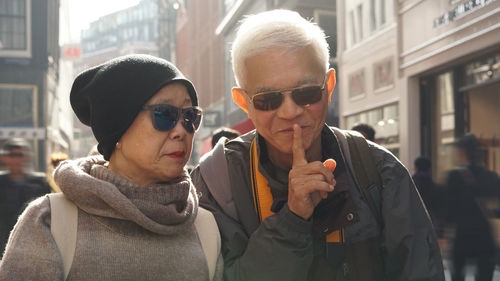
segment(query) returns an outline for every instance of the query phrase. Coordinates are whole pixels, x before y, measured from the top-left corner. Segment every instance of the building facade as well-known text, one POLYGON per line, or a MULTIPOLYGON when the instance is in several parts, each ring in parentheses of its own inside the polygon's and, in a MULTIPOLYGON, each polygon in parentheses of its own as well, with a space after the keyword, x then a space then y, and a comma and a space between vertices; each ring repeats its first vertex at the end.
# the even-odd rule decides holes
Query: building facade
POLYGON ((101 17, 90 24, 89 28, 81 32, 82 61, 78 65, 77 72, 102 63, 110 59, 123 55, 136 53, 149 54, 159 56, 158 39, 159 41, 159 17, 158 0, 141 0, 137 5, 101 17))
POLYGON ((338 84, 340 95, 340 127, 350 129, 358 123, 368 124, 376 130, 376 142, 383 145, 390 150, 397 156, 401 155, 399 113, 400 86, 397 77, 397 19, 394 13, 394 1, 388 0, 355 0, 353 1, 338 1, 339 25, 338 35, 339 39, 338 64, 341 71, 338 77, 338 84))
POLYGON ((197 90, 199 104, 204 110, 203 127, 195 134, 195 144, 193 147, 191 162, 193 164, 198 162, 198 158, 203 146, 203 140, 209 136, 214 128, 220 127, 223 123, 222 107, 224 92, 224 83, 223 36, 215 34, 215 30, 222 17, 222 13, 219 0, 191 0, 189 1, 182 1, 178 10, 177 27, 177 35, 176 64, 186 77, 190 79, 194 84, 197 90))
POLYGON ((409 155, 414 157, 420 154, 429 156, 434 164, 436 175, 440 176, 454 164, 453 143, 464 134, 471 132, 478 136, 482 144, 483 161, 487 167, 500 173, 500 110, 500 33, 500 1, 490 0, 463 0, 427 1, 399 1, 397 10, 400 27, 399 68, 402 84, 402 93, 406 93, 402 100, 402 105, 407 111, 405 121, 408 128, 414 128, 405 133, 409 148, 409 155))
POLYGON ((411 167, 415 158, 421 155, 431 158, 436 178, 441 179, 445 172, 454 165, 453 143, 467 132, 475 133, 481 139, 485 165, 492 169, 500 172, 499 141, 500 126, 496 120, 500 120, 500 83, 500 2, 493 0, 470 1, 466 0, 359 0, 355 1, 338 1, 340 21, 339 36, 339 63, 342 73, 339 77, 341 89, 340 125, 344 128, 349 128, 358 121, 373 125, 377 132, 377 141, 393 152, 407 167, 411 167))
MULTIPOLYGON (((77 74, 87 69, 105 62, 116 57, 131 54, 148 54, 164 58, 175 63, 175 48, 176 12, 179 4, 173 0, 141 0, 137 5, 103 16, 90 24, 89 28, 81 32, 81 54, 79 59, 74 60, 74 73, 77 74)), ((74 117, 74 138, 72 156, 79 157, 87 155, 91 148, 97 143, 90 129, 74 117)))
POLYGON ((59 45, 58 41, 59 27, 59 0, 12 0, 0 2, 0 142, 12 137, 23 137, 31 143, 32 149, 32 165, 35 170, 46 171, 48 153, 53 149, 68 148, 70 138, 66 131, 51 121, 52 111, 57 94, 57 86, 59 75, 58 63, 59 59, 59 45))

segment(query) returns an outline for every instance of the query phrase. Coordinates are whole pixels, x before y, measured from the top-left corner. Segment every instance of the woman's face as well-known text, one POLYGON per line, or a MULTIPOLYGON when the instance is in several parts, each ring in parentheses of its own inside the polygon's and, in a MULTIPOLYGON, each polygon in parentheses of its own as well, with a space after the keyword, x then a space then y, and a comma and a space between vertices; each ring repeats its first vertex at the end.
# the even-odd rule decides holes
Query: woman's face
MULTIPOLYGON (((190 157, 194 133, 188 133, 182 124, 182 120, 178 122, 173 128, 167 131, 162 131, 155 129, 150 110, 142 110, 137 116, 132 124, 122 137, 116 147, 110 160, 109 168, 115 172, 135 183, 144 186, 154 183, 169 181, 179 176, 183 171, 185 165, 190 157)), ((145 105, 167 104, 180 108, 192 107, 192 104, 187 89, 182 83, 173 83, 164 87, 155 94, 145 105)))

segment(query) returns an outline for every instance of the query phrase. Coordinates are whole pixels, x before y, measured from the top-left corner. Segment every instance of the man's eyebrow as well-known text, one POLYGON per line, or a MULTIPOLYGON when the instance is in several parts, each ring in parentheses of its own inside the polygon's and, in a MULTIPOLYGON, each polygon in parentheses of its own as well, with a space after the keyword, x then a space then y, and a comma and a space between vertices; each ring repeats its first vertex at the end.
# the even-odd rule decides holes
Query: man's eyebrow
MULTIPOLYGON (((317 81, 315 77, 307 77, 298 81, 292 88, 300 87, 300 86, 313 83, 317 83, 317 81)), ((258 87, 257 89, 256 87, 255 93, 259 93, 263 92, 279 90, 284 89, 282 88, 276 88, 262 87, 258 87)))

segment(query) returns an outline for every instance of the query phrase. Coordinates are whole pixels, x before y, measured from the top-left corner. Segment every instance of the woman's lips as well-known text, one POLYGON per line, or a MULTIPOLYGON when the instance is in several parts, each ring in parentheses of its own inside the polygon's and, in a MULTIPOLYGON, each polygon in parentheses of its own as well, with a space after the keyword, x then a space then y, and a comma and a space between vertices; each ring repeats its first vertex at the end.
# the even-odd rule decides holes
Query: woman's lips
POLYGON ((180 158, 184 157, 185 154, 184 151, 177 151, 172 153, 166 154, 169 156, 175 158, 180 158))

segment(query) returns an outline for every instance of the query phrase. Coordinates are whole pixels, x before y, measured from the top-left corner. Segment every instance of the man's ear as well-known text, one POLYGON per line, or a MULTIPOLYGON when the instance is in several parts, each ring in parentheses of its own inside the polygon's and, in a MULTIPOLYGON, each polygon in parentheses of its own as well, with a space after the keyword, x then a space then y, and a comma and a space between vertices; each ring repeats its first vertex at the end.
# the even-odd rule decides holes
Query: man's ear
POLYGON ((232 87, 232 96, 235 103, 244 111, 248 114, 247 102, 244 95, 246 95, 245 94, 241 88, 232 87))
POLYGON ((331 102, 331 97, 336 84, 336 73, 334 69, 332 67, 327 73, 327 82, 328 100, 328 104, 332 103, 331 102))

